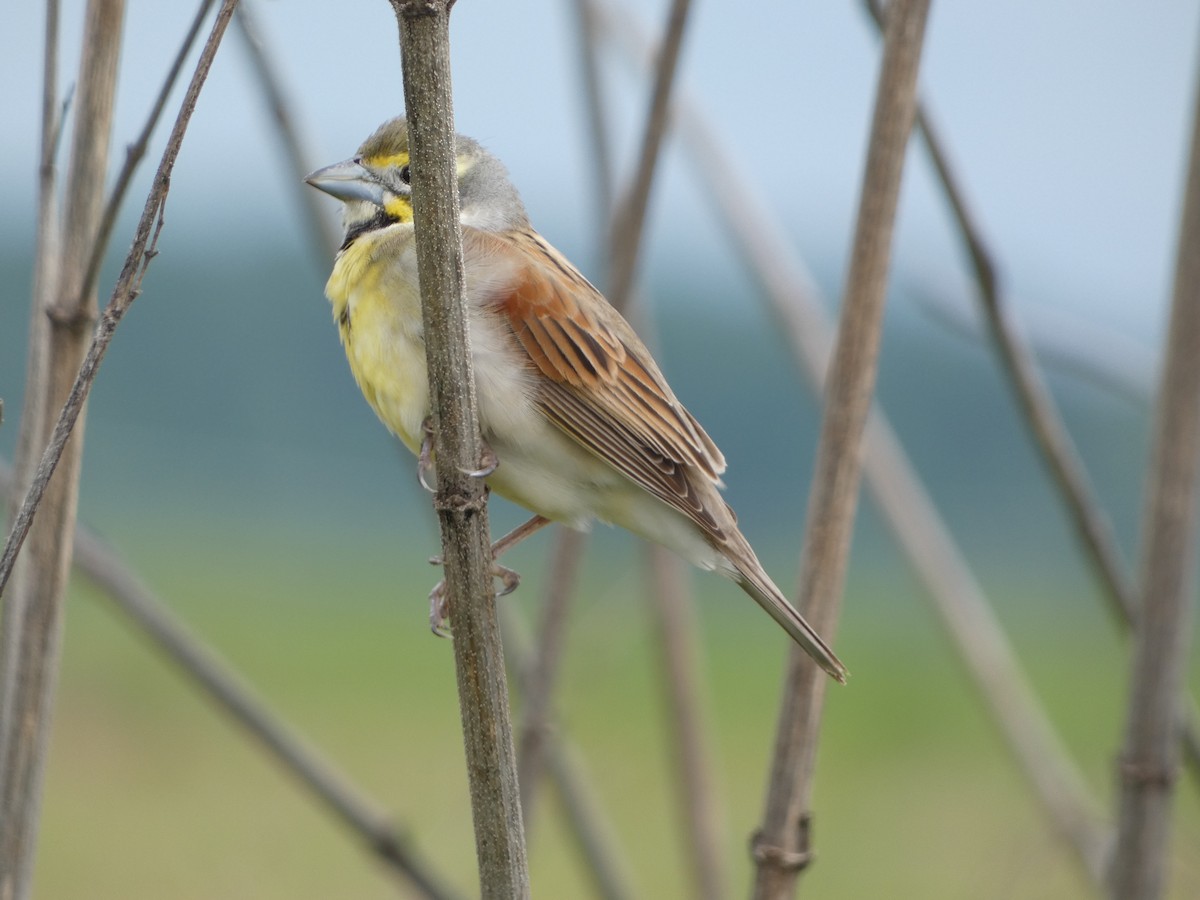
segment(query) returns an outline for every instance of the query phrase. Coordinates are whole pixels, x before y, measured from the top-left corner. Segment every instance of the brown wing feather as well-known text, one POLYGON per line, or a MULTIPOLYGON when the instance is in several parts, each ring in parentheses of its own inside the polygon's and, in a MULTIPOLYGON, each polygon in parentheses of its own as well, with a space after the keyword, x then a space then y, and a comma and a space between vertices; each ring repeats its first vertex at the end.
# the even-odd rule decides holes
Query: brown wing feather
POLYGON ((693 477, 719 484, 726 462, 714 443, 673 394, 637 334, 569 262, 534 232, 497 235, 465 228, 464 242, 471 242, 474 257, 518 261, 489 296, 492 307, 506 317, 518 342, 547 380, 539 399, 546 417, 575 440, 654 495, 696 521, 717 540, 723 539, 717 511, 708 509, 693 477))

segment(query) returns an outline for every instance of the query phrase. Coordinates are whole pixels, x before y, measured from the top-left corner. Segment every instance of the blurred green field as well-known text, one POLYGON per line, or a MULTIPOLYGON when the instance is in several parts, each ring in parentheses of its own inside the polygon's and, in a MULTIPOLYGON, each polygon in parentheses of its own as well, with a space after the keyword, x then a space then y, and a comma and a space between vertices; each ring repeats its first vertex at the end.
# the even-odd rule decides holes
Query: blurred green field
MULTIPOLYGON (((152 898, 382 898, 406 895, 366 853, 137 638, 92 588, 77 580, 70 600, 64 668, 49 765, 37 881, 38 896, 152 898)), ((449 643, 428 635, 424 596, 436 574, 422 563, 435 544, 429 531, 397 536, 340 533, 333 542, 313 527, 235 534, 192 524, 193 532, 145 534, 135 558, 151 583, 284 714, 392 813, 435 867, 467 896, 475 894, 474 859, 449 643)), ((816 864, 805 881, 805 893, 816 897, 1064 898, 1089 896, 1070 856, 1047 826, 911 582, 854 576, 837 648, 854 673, 849 687, 832 690, 822 742, 815 802, 816 864)), ((602 533, 585 566, 585 587, 575 608, 559 705, 563 730, 580 748, 631 862, 640 897, 689 897, 651 628, 640 592, 640 551, 633 542, 602 533)), ((785 646, 773 625, 730 584, 696 575, 721 800, 731 896, 744 896, 749 877, 747 840, 759 816, 785 646)), ((1045 595, 997 598, 1034 678, 1092 786, 1109 803, 1121 718, 1126 657, 1100 613, 1047 591, 1045 595)), ((591 897, 551 790, 543 794, 529 849, 536 897, 591 897)), ((1200 897, 1200 810, 1191 781, 1183 780, 1175 834, 1175 897, 1200 897)), ((507 602, 534 613, 548 540, 542 537, 513 556, 526 581, 507 602)), ((781 579, 790 577, 787 558, 767 561, 781 579)))

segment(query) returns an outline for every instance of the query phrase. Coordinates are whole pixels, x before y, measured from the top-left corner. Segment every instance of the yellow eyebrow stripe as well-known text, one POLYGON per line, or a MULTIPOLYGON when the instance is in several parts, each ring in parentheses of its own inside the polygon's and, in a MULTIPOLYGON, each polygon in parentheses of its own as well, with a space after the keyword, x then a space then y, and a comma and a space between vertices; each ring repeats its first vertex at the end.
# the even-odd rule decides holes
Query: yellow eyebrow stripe
POLYGON ((406 151, 393 154, 373 156, 364 158, 363 162, 373 168, 387 168, 392 166, 401 167, 409 163, 410 159, 409 153, 406 151))

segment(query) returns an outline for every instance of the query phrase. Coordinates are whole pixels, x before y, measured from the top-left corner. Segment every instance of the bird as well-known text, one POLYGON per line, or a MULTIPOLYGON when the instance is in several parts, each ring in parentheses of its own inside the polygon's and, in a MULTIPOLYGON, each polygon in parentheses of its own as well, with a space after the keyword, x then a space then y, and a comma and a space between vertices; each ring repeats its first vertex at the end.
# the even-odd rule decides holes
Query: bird
MULTIPOLYGON (((844 684, 848 671, 823 639, 792 606, 761 565, 721 492, 726 462, 719 448, 677 398, 637 332, 571 262, 535 230, 503 163, 473 138, 454 136, 468 327, 485 463, 477 473, 491 491, 534 513, 533 518, 493 544, 494 557, 551 521, 582 530, 598 519, 670 548, 701 569, 715 571, 739 584, 829 676, 844 684)), ((427 487, 435 455, 414 235, 409 134, 404 116, 382 123, 352 157, 309 174, 305 182, 340 201, 345 234, 325 290, 353 376, 378 418, 418 457, 418 476, 427 487)), ((496 565, 507 590, 515 586, 516 574, 496 565)), ((445 609, 436 601, 430 615, 436 632, 445 609)))

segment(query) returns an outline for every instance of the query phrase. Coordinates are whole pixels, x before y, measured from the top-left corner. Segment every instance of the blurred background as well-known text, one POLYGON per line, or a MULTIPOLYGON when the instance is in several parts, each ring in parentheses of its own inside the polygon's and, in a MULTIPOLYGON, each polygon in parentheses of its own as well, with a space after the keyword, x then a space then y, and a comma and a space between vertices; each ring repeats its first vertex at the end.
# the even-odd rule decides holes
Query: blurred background
MULTIPOLYGON (((350 378, 322 292, 330 264, 307 244, 302 210, 239 36, 231 28, 198 106, 173 179, 159 255, 103 366, 89 408, 80 512, 161 595, 395 815, 434 864, 469 895, 475 870, 449 644, 429 637, 425 621, 438 535, 412 460, 374 419, 350 378)), ((922 89, 999 261, 1000 271, 1129 559, 1134 561, 1150 407, 1170 287, 1191 114, 1200 4, 934 4, 922 68, 922 89)), ((112 615, 103 598, 81 581, 72 593, 37 880, 41 896, 391 897, 395 885, 112 615)), ((912 152, 905 176, 878 395, 1098 796, 1110 802, 1129 662, 975 317, 975 288, 923 152, 912 152)), ((815 799, 818 863, 806 878, 818 896, 1069 897, 1087 892, 977 703, 916 582, 867 500, 860 517, 838 650, 855 675, 849 688, 831 692, 815 799)), ((725 173, 697 173, 670 144, 652 202, 639 316, 675 389, 730 459, 728 497, 766 566, 783 586, 792 584, 819 421, 818 405, 708 204, 725 173)), ((766 2, 737 10, 699 3, 685 45, 679 88, 697 100, 830 299, 841 294, 875 83, 878 37, 860 5, 766 2)), ((628 537, 598 528, 576 604, 559 713, 594 774, 645 897, 687 896, 640 548, 628 537)), ((459 3, 452 22, 457 126, 504 158, 539 230, 599 281, 598 213, 570 5, 459 3)), ((271 55, 283 72, 316 166, 344 158, 403 103, 394 18, 383 0, 264 0, 255 5, 271 55)), ((760 815, 785 646, 775 627, 726 582, 695 575, 732 892, 741 895, 748 878, 747 840, 760 815)), ((0 455, 11 460, 20 416, 34 226, 42 12, 18 3, 0 36, 0 396, 6 401, 0 455)), ((112 161, 136 135, 194 10, 129 0, 112 161)), ((588 896, 549 793, 530 845, 534 884, 541 896, 588 896)), ((649 88, 614 52, 604 66, 620 172, 630 172, 649 88)), ((1195 791, 1184 780, 1176 832, 1179 897, 1200 894, 1200 816, 1195 791)), ((100 287, 108 298, 169 125, 156 137, 127 204, 100 287)), ((550 539, 542 536, 513 554, 524 586, 506 601, 535 617, 550 539)), ((73 82, 84 3, 64 1, 60 85, 73 82)), ((642 25, 660 28, 666 3, 630 5, 642 25)), ((516 524, 518 511, 492 503, 493 531, 516 524)))

